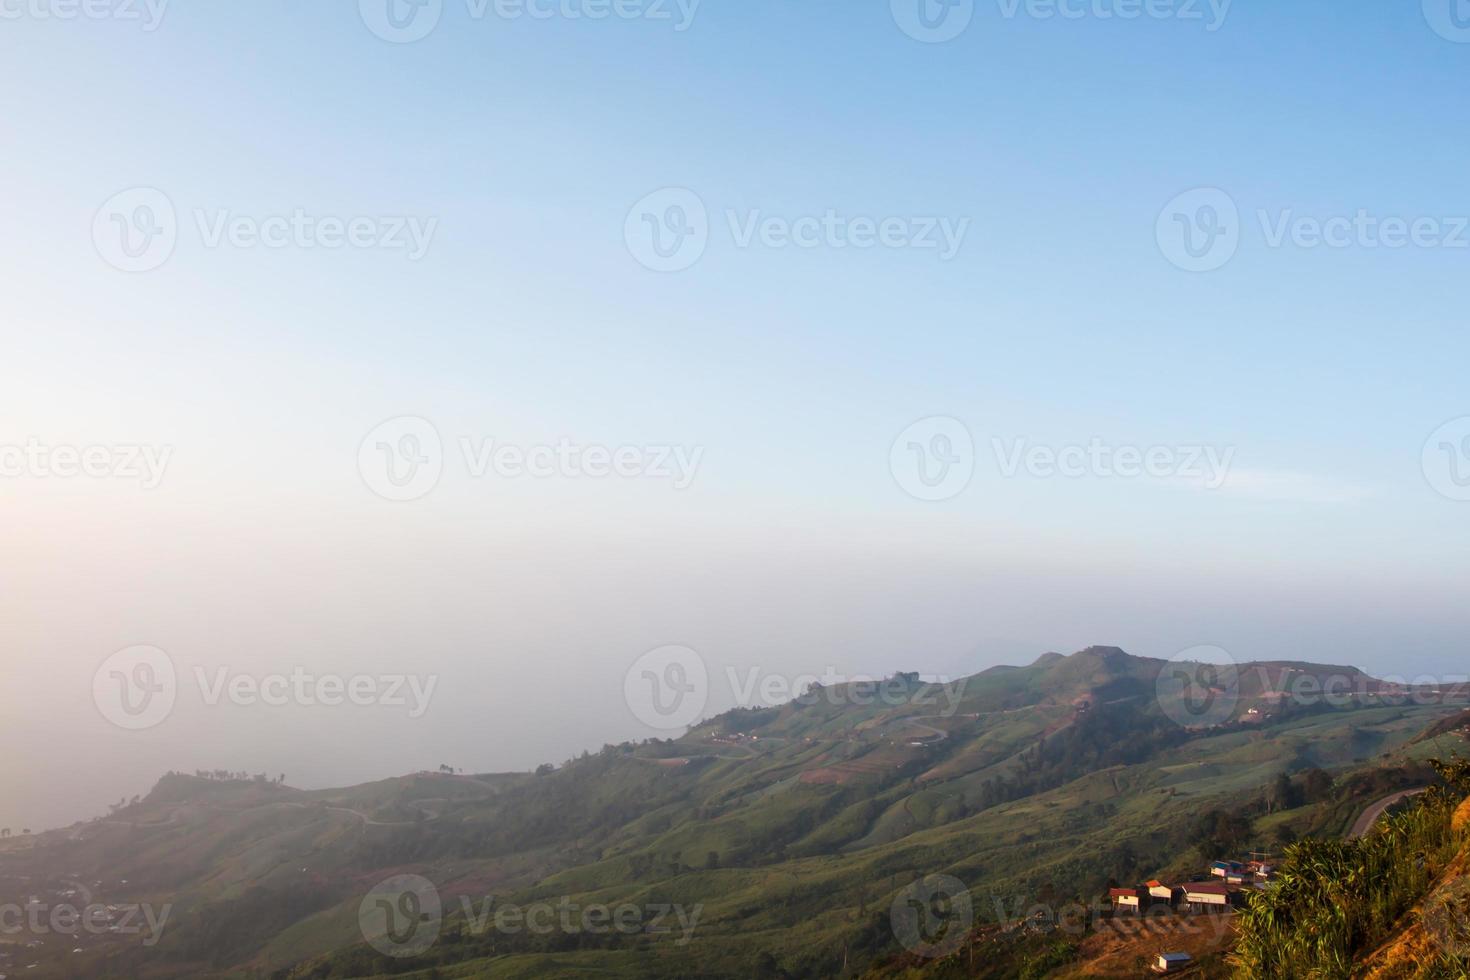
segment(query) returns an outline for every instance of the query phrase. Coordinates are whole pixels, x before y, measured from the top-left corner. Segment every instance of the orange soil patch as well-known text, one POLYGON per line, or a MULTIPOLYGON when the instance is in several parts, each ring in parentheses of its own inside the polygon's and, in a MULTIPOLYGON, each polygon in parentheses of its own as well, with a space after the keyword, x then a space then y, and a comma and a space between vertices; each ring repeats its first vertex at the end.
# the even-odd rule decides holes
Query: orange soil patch
POLYGON ((1470 799, 1468 799, 1461 804, 1453 818, 1452 827, 1456 833, 1460 833, 1470 829, 1470 799))
POLYGON ((1082 942, 1077 971, 1059 974, 1064 977, 1140 977, 1140 963, 1146 968, 1162 952, 1185 952, 1197 959, 1232 948, 1236 937, 1235 916, 1201 916, 1144 917, 1135 919, 1123 917, 1102 922, 1097 930, 1082 942))
POLYGON ((813 785, 845 785, 863 777, 877 776, 888 772, 898 763, 888 763, 876 761, 858 760, 808 770, 802 773, 799 778, 801 783, 813 785))

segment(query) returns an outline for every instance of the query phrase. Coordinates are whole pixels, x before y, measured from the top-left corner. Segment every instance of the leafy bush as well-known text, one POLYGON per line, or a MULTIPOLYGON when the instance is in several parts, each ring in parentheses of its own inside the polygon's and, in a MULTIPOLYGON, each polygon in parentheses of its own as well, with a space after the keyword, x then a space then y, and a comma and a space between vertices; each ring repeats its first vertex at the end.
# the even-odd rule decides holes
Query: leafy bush
POLYGON ((1289 846, 1275 886, 1253 897, 1240 917, 1241 934, 1236 956, 1239 975, 1245 978, 1269 977, 1284 980, 1320 980, 1350 977, 1355 957, 1384 940, 1405 913, 1424 898, 1434 880, 1459 849, 1451 823, 1454 812, 1470 791, 1470 762, 1433 763, 1443 781, 1402 812, 1385 818, 1373 832, 1358 840, 1310 838, 1289 846))

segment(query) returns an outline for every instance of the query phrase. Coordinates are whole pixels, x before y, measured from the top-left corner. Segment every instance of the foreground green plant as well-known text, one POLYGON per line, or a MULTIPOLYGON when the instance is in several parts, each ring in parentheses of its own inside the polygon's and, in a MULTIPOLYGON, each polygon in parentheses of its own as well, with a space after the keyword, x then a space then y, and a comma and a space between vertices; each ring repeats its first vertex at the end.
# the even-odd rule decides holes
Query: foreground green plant
POLYGON ((1236 954, 1237 974, 1243 978, 1280 978, 1284 980, 1333 980, 1350 977, 1355 958, 1386 939, 1404 914, 1425 898, 1431 886, 1458 851, 1459 835, 1452 828, 1453 813, 1470 792, 1470 761, 1433 762, 1442 781, 1402 812, 1386 817, 1373 832, 1358 840, 1306 839, 1288 847, 1278 881, 1268 890, 1254 896, 1240 916, 1240 938, 1236 954))

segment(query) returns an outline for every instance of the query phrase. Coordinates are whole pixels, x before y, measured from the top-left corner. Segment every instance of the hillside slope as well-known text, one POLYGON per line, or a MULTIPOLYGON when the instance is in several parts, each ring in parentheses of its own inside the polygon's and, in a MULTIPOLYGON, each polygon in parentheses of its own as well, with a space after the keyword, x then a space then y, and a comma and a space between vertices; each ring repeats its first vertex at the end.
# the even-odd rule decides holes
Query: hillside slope
POLYGON ((1435 883, 1428 897, 1412 911, 1403 929, 1362 961, 1360 974, 1365 980, 1455 980, 1470 974, 1470 798, 1459 806, 1452 827, 1464 844, 1444 873, 1435 883))

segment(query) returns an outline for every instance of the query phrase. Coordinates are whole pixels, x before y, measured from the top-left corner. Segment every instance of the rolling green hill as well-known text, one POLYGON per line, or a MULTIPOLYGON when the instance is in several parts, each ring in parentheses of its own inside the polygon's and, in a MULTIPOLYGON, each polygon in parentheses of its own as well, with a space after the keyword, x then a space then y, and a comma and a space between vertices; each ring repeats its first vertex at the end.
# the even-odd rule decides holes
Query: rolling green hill
MULTIPOLYGON (((273 783, 169 775, 144 799, 104 820, 0 844, 0 903, 46 902, 79 885, 97 905, 172 907, 154 945, 133 934, 0 933, 0 973, 44 977, 809 977, 856 976, 906 955, 890 910, 917 879, 944 874, 966 885, 978 927, 1031 905, 1093 898, 1113 882, 1199 866, 1201 815, 1233 813, 1243 839, 1221 843, 1268 848, 1299 834, 1340 834, 1374 794, 1419 777, 1425 760, 1463 737, 1441 723, 1465 710, 1456 691, 1410 703, 1356 670, 1299 663, 1252 664, 1179 692, 1166 681, 1171 665, 1094 647, 1068 657, 1048 654, 1029 667, 996 668, 944 687, 902 674, 885 683, 816 690, 780 708, 734 711, 701 724, 680 738, 606 747, 544 774, 461 775, 424 773, 343 790, 304 792, 273 783), (375 888, 402 874, 425 880, 443 913, 411 901, 435 941, 421 950, 374 931, 375 888), (1279 698, 1283 682, 1308 687, 1334 676, 1350 679, 1354 694, 1329 704, 1279 698), (1315 798, 1265 805, 1266 789, 1284 773, 1300 782, 1319 769, 1315 798)), ((393 905, 405 892, 396 884, 385 893, 393 905)))

